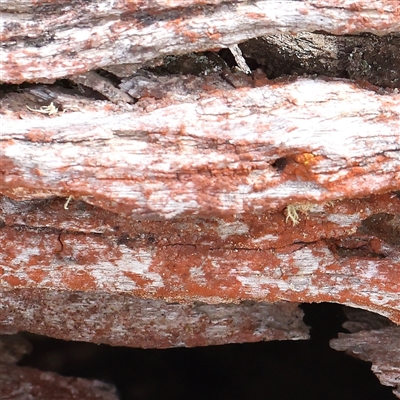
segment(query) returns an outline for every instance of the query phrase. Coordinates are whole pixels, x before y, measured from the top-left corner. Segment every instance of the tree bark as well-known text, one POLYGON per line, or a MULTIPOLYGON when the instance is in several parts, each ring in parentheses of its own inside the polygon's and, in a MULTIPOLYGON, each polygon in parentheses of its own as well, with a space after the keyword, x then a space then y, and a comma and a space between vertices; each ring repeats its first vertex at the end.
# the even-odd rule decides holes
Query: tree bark
MULTIPOLYGON (((185 0, 133 3, 129 1, 85 2, 74 8, 69 1, 17 1, 3 0, 0 23, 2 71, 0 94, 1 131, 0 136, 0 243, 0 325, 3 332, 26 330, 71 340, 145 347, 193 346, 247 341, 307 338, 307 329, 300 320, 299 302, 335 302, 373 311, 400 325, 400 106, 398 65, 400 14, 397 0, 354 0, 264 1, 229 3, 218 1, 199 4, 185 0), (234 70, 214 51, 239 44, 245 56, 258 64, 249 75, 234 70), (274 45, 277 58, 282 37, 293 62, 288 70, 280 69, 260 49, 260 43, 274 45), (337 44, 350 39, 353 47, 315 49, 315 42, 299 55, 297 46, 318 35, 337 44), (379 64, 366 49, 383 43, 379 64), (188 58, 178 66, 179 75, 168 69, 179 54, 188 58), (184 75, 184 62, 197 64, 203 59, 196 77, 192 64, 184 75), (327 60, 337 67, 335 74, 326 73, 327 60), (335 39, 328 35, 363 35, 335 39), (315 57, 311 62, 306 52, 314 49, 315 57)), ((374 347, 380 334, 396 345, 399 332, 393 327, 381 327, 377 334, 358 334, 374 347)), ((397 364, 387 357, 383 363, 396 372, 397 364)))
POLYGON ((302 320, 303 313, 295 303, 282 302, 273 304, 247 301, 236 304, 205 304, 197 301, 193 304, 168 303, 161 300, 149 300, 132 296, 131 294, 96 290, 50 290, 41 288, 23 289, 2 292, 2 301, 6 309, 0 312, 1 323, 0 328, 3 332, 14 333, 21 330, 62 339, 120 346, 148 348, 190 347, 277 340, 304 340, 309 338, 308 328, 302 320), (6 321, 11 314, 13 318, 12 323, 6 321))
POLYGON ((127 0, 90 2, 75 8, 68 2, 53 4, 45 1, 2 2, 3 15, 0 32, 3 44, 1 57, 3 61, 2 81, 10 83, 35 82, 47 82, 70 75, 80 74, 91 70, 117 64, 134 64, 136 68, 155 61, 168 54, 184 54, 189 52, 223 48, 257 37, 284 32, 324 31, 337 35, 370 32, 379 35, 400 31, 400 19, 397 0, 310 0, 306 2, 269 0, 249 2, 229 3, 214 0, 203 6, 188 1, 158 2, 156 10, 151 3, 135 3, 127 0))
MULTIPOLYGON (((185 95, 176 93, 158 100, 146 98, 134 105, 113 106, 108 103, 93 101, 73 112, 79 105, 58 100, 65 112, 50 117, 24 108, 6 117, 3 124, 1 171, 4 175, 2 190, 4 194, 19 200, 71 195, 88 203, 135 218, 170 218, 189 215, 216 216, 281 210, 289 203, 302 202, 321 203, 343 198, 355 198, 399 189, 400 173, 400 94, 382 95, 346 82, 303 79, 287 83, 273 83, 257 88, 223 88, 200 94, 208 79, 199 78, 190 82, 192 93, 185 95)), ((174 93, 175 86, 167 85, 174 93)))
POLYGON ((350 334, 339 334, 339 339, 332 339, 330 343, 332 348, 339 351, 345 351, 349 354, 361 359, 372 363, 372 370, 377 376, 382 384, 388 386, 393 387, 393 393, 400 398, 400 387, 399 383, 400 369, 400 327, 387 327, 382 329, 369 331, 365 330, 350 334))

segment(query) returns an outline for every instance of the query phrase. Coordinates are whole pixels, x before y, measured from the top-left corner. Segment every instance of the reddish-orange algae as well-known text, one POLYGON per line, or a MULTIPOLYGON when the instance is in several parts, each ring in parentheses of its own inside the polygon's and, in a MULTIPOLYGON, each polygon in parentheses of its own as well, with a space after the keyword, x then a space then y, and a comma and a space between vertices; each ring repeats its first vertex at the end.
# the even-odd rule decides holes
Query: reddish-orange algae
POLYGON ((27 285, 27 281, 25 279, 21 279, 13 275, 9 275, 7 276, 3 276, 2 279, 3 280, 9 284, 10 286, 17 287, 24 287, 27 285))
POLYGON ((37 283, 41 283, 46 277, 48 274, 44 271, 40 269, 36 269, 32 270, 32 269, 27 271, 27 274, 30 279, 37 283))
POLYGON ((96 282, 94 278, 89 274, 82 270, 76 271, 72 271, 69 269, 62 272, 62 278, 61 285, 69 288, 67 289, 85 291, 89 290, 96 290, 97 288, 96 282))

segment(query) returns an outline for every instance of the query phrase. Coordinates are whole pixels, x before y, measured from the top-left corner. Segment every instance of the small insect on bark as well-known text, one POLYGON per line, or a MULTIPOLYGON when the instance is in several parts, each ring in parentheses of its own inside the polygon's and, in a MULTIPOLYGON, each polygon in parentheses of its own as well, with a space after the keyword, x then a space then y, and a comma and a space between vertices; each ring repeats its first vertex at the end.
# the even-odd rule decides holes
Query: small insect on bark
POLYGON ((70 202, 73 198, 73 195, 70 195, 67 199, 64 205, 64 209, 67 210, 68 210, 68 207, 70 202))
POLYGON ((43 106, 39 109, 35 109, 31 108, 27 105, 26 104, 27 109, 33 112, 36 112, 49 115, 53 115, 57 114, 59 110, 58 109, 54 104, 52 101, 49 106, 43 106))

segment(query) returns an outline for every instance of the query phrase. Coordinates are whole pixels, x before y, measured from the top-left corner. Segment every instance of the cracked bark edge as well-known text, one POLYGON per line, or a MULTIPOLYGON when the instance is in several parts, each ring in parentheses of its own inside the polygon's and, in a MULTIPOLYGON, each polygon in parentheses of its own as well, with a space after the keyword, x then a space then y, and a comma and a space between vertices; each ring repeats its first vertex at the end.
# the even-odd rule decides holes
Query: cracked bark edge
POLYGON ((170 304, 160 300, 146 300, 125 294, 107 293, 99 291, 90 292, 37 289, 1 290, 2 303, 8 305, 0 311, 0 330, 22 330, 66 340, 75 340, 119 346, 150 348, 188 347, 277 340, 304 340, 309 338, 308 328, 302 321, 303 313, 295 303, 280 302, 272 304, 261 302, 257 303, 246 301, 236 304, 217 304, 211 305, 195 302, 190 305, 170 304))
POLYGON ((106 66, 130 63, 139 67, 169 54, 182 54, 232 46, 251 38, 284 32, 324 31, 339 35, 369 32, 381 35, 400 30, 400 17, 397 0, 328 0, 313 0, 305 2, 286 2, 266 0, 247 3, 230 3, 192 7, 185 3, 186 8, 151 12, 135 10, 130 1, 119 1, 113 9, 108 1, 96 7, 92 4, 66 9, 62 12, 52 9, 50 5, 41 11, 41 18, 35 18, 35 10, 31 14, 5 13, 2 19, 3 61, 2 82, 21 83, 25 81, 48 82, 58 78, 75 75, 106 66), (229 24, 220 22, 230 20, 229 24))
POLYGON ((372 363, 372 370, 376 375, 382 384, 394 388, 393 393, 400 399, 400 327, 386 327, 378 330, 364 331, 360 331, 356 333, 348 334, 339 333, 339 338, 330 340, 330 345, 334 350, 343 351, 353 356, 372 363))
POLYGON ((234 89, 222 85, 200 95, 201 89, 209 77, 199 77, 192 85, 200 91, 182 95, 180 89, 158 100, 144 97, 134 105, 113 105, 108 102, 90 101, 78 111, 46 116, 26 110, 7 112, 2 125, 3 130, 0 143, 1 167, 4 178, 0 192, 13 198, 21 200, 59 196, 81 200, 124 215, 142 219, 156 218, 165 219, 188 215, 226 215, 253 212, 259 215, 269 210, 280 210, 292 203, 322 203, 345 197, 358 198, 372 194, 397 190, 400 179, 400 105, 400 94, 379 94, 350 83, 335 80, 299 79, 293 82, 271 82, 263 87, 234 89), (280 168, 276 163, 283 158, 285 162, 280 168))
POLYGON ((127 293, 142 298, 184 303, 199 301, 207 303, 236 303, 239 299, 274 302, 279 300, 311 302, 331 301, 371 310, 392 319, 396 323, 400 322, 398 295, 400 288, 396 273, 400 255, 399 228, 394 226, 400 215, 400 200, 390 193, 361 200, 343 200, 324 208, 317 205, 294 226, 285 223, 284 213, 269 213, 263 216, 247 215, 242 217, 181 219, 169 221, 137 221, 90 206, 80 201, 72 203, 68 210, 62 209, 63 199, 19 203, 3 198, 1 205, 3 221, 0 237, 4 244, 2 249, 1 286, 6 290, 21 288, 31 289, 118 293, 127 293), (373 231, 370 222, 378 215, 379 225, 373 231))

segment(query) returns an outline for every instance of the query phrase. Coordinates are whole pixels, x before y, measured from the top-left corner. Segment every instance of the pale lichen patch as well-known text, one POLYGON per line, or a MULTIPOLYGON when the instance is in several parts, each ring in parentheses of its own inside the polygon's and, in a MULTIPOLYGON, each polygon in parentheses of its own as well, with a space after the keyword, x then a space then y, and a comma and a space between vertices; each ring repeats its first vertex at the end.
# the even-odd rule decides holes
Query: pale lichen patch
POLYGON ((286 217, 285 222, 288 223, 290 219, 291 223, 292 221, 293 226, 297 225, 299 223, 300 219, 299 213, 307 214, 314 208, 314 204, 310 203, 296 203, 294 204, 290 204, 286 207, 285 211, 286 217))

